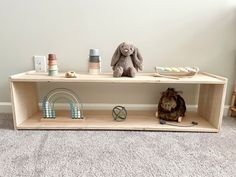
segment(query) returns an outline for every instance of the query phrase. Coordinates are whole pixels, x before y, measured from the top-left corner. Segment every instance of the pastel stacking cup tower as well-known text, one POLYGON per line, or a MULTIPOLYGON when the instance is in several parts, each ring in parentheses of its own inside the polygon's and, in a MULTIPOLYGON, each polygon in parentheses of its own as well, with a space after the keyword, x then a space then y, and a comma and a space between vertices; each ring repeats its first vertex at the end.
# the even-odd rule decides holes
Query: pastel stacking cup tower
POLYGON ((54 54, 49 54, 48 57, 48 72, 49 76, 57 76, 58 74, 58 69, 56 55, 54 54))
POLYGON ((89 66, 88 68, 89 74, 97 74, 101 73, 101 59, 99 51, 99 49, 90 49, 89 54, 89 66))

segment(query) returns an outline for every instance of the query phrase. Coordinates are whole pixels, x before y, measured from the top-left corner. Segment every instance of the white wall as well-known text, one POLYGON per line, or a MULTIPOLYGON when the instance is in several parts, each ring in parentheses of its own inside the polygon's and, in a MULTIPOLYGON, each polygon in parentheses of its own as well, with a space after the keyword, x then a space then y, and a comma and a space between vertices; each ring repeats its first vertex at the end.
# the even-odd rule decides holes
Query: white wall
MULTIPOLYGON (((70 70, 81 71, 87 71, 87 58, 89 48, 100 48, 102 55, 102 66, 103 71, 111 71, 110 64, 111 57, 117 45, 123 41, 128 41, 133 43, 141 50, 144 60, 144 72, 152 72, 155 65, 164 66, 199 66, 202 71, 206 71, 221 75, 229 78, 228 92, 226 105, 228 104, 236 74, 236 0, 69 0, 42 0, 38 1, 26 0, 17 1, 15 0, 0 0, 0 58, 1 62, 0 67, 1 71, 0 82, 0 102, 6 102, 10 101, 8 81, 8 75, 33 69, 32 55, 46 55, 49 53, 56 53, 58 57, 59 66, 62 71, 70 70)), ((189 96, 192 90, 187 87, 181 88, 189 96)), ((43 86, 41 86, 43 92, 48 89, 43 86)), ((188 102, 195 102, 194 98, 188 102)), ((145 93, 145 88, 141 91, 145 93)), ((124 102, 129 102, 130 98, 124 102)))

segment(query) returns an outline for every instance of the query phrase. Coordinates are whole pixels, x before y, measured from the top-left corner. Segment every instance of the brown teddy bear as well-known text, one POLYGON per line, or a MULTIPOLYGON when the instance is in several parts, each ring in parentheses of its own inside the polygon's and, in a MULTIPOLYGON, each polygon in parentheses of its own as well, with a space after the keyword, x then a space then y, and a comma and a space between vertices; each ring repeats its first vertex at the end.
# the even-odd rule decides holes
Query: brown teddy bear
POLYGON ((185 102, 183 98, 177 93, 180 93, 174 90, 176 89, 172 88, 168 88, 164 93, 163 91, 158 105, 158 109, 155 116, 163 120, 172 121, 176 121, 181 122, 183 117, 185 116, 186 108, 185 102))
POLYGON ((111 65, 113 68, 113 76, 116 77, 126 76, 131 77, 135 77, 135 75, 138 70, 142 70, 143 59, 138 49, 134 46, 125 42, 124 42, 120 44, 116 50, 112 58, 111 65))

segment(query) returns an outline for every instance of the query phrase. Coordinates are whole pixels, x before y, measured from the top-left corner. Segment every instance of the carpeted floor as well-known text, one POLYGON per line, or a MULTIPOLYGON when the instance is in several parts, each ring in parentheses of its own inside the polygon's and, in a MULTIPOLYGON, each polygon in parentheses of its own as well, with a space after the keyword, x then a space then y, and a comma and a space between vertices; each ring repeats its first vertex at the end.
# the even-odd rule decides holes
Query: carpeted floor
POLYGON ((185 133, 163 132, 122 131, 16 131, 12 129, 12 116, 8 114, 0 114, 0 177, 6 177, 25 176, 29 177, 34 176, 64 176, 68 177, 79 176, 86 176, 90 177, 97 176, 103 176, 128 177, 133 176, 137 177, 160 176, 165 176, 176 177, 174 176, 189 177, 193 176, 202 177, 209 177, 214 176, 225 177, 236 176, 236 118, 224 118, 221 133, 185 133))

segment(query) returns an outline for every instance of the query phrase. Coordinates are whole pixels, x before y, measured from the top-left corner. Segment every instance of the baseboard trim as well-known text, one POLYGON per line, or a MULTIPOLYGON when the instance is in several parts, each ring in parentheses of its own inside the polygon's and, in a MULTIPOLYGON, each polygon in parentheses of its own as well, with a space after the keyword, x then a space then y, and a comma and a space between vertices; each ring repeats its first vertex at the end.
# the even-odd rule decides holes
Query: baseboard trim
POLYGON ((0 102, 0 113, 12 113, 12 107, 10 102, 0 102))
MULTIPOLYGON (((98 103, 94 104, 88 103, 87 104, 83 104, 83 108, 86 110, 91 110, 89 109, 98 110, 110 110, 117 105, 121 105, 126 107, 129 110, 156 110, 157 105, 155 104, 108 104, 98 103)), ((0 102, 0 113, 12 113, 11 103, 9 102, 0 102)), ((56 110, 69 109, 68 104, 62 103, 58 103, 54 105, 56 110)), ((190 111, 197 111, 197 105, 187 105, 187 110, 190 111)), ((225 117, 228 113, 229 105, 225 105, 224 108, 224 115, 225 117)), ((39 106, 41 107, 40 103, 39 106)))

